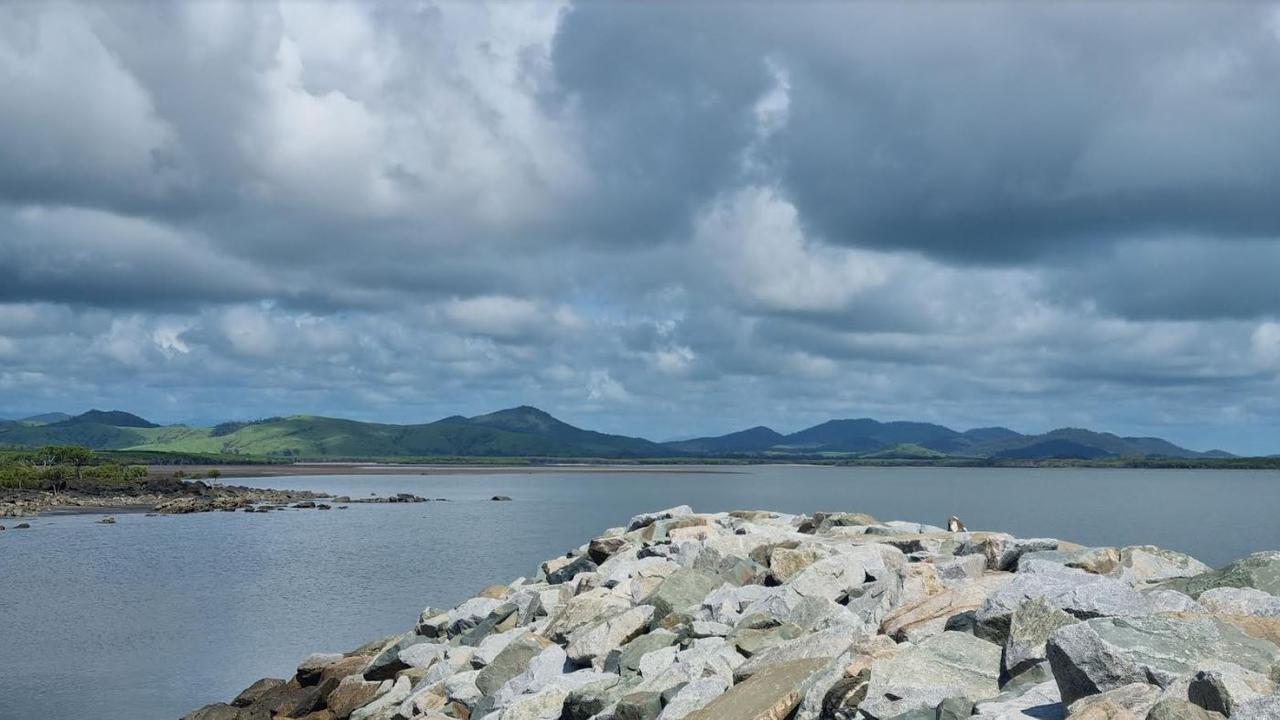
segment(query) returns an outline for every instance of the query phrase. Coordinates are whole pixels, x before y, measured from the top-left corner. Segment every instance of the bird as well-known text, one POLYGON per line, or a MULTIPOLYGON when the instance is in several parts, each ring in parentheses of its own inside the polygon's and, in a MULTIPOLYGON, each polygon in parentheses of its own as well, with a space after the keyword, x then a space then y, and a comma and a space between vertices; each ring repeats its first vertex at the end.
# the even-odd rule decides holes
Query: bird
POLYGON ((961 522, 957 516, 953 515, 948 518, 947 527, 950 532, 967 532, 967 527, 961 522))

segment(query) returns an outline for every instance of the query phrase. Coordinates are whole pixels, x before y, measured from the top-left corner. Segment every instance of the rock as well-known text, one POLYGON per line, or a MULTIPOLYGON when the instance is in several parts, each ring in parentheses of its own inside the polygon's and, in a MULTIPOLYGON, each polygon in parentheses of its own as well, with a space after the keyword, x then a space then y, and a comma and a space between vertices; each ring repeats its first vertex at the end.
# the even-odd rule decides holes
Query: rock
POLYGON ((1225 720, 1225 716, 1219 713, 1208 711, 1183 699, 1172 697, 1165 697, 1157 702, 1147 714, 1146 720, 1225 720))
POLYGON ((928 626, 933 626, 924 636, 942 632, 948 619, 962 613, 976 611, 984 605, 989 594, 1006 585, 1013 579, 1013 575, 993 574, 974 582, 962 584, 927 597, 913 604, 904 603, 886 616, 881 624, 881 632, 900 641, 928 626))
POLYGON ((686 720, 783 720, 799 704, 807 684, 815 674, 825 669, 831 662, 832 658, 805 658, 774 664, 760 670, 744 681, 735 685, 703 707, 686 715, 686 720))
POLYGON ((578 664, 591 664, 602 665, 606 656, 642 633, 655 613, 654 607, 647 605, 640 605, 592 626, 580 629, 571 635, 566 649, 569 659, 578 664))
POLYGON ((1197 599, 1204 591, 1221 587, 1252 588, 1280 597, 1280 550, 1256 553, 1230 564, 1219 570, 1213 570, 1190 577, 1173 579, 1162 583, 1160 587, 1177 590, 1197 599))
POLYGON ((1054 632, 1060 628, 1078 622, 1076 618, 1052 606, 1042 598, 1033 598, 1022 604, 1012 615, 1009 633, 1004 645, 1001 666, 1001 679, 1006 680, 1047 659, 1045 645, 1054 632))
POLYGON ((1031 598, 1041 598, 1049 604, 1079 619, 1086 619, 1105 616, 1128 617, 1142 616, 1152 612, 1151 603, 1126 583, 1112 578, 1090 574, 1081 570, 1041 565, 1042 570, 1032 572, 1022 571, 1008 584, 992 593, 975 617, 980 635, 995 642, 1003 643, 1008 634, 1009 625, 1014 611, 1031 598))
MULTIPOLYGON (((1000 694, 990 699, 979 702, 974 705, 972 720, 1062 720, 1065 714, 1057 686, 1050 677, 1047 681, 1032 684, 1022 687, 1014 687, 1015 683, 1007 684, 1000 694)), ((1024 673, 1020 678, 1024 678, 1033 673, 1024 673)))
POLYGON ((1204 591, 1199 598, 1199 603, 1208 612, 1218 615, 1272 617, 1280 617, 1280 597, 1252 588, 1220 587, 1204 591))
POLYGON ((491 497, 491 501, 499 502, 506 501, 512 501, 511 497, 503 495, 496 495, 491 497))
POLYGON ((97 522, 101 524, 116 524, 116 517, 108 515, 104 517, 97 522))
POLYGON ((322 706, 325 700, 317 686, 302 687, 292 682, 273 687, 264 691, 245 711, 273 714, 278 716, 296 718, 313 711, 322 706))
POLYGON ((634 516, 627 525, 628 532, 637 530, 648 526, 659 520, 690 515, 694 512, 688 505, 682 505, 652 513, 646 513, 634 516))
POLYGON ((334 690, 327 696, 327 706, 337 719, 347 718, 356 709, 368 703, 378 695, 382 682, 366 681, 361 676, 352 675, 342 679, 334 690))
POLYGON ((936 720, 963 720, 970 717, 973 713, 974 703, 967 699, 962 697, 953 697, 945 700, 936 707, 936 720))
POLYGON ((267 692, 277 687, 284 685, 286 681, 282 679, 272 678, 264 678, 255 682, 246 688, 232 700, 231 705, 238 708, 249 707, 267 692))
POLYGON ((400 660, 400 653, 413 645, 427 642, 427 638, 413 634, 398 637, 388 644, 370 660, 363 674, 366 680, 380 681, 392 678, 399 672, 410 666, 400 660))
POLYGON ((1132 683, 1098 694, 1085 697, 1070 704, 1067 715, 1074 720, 1124 720, 1128 718, 1145 718, 1160 696, 1161 688, 1144 683, 1132 683))
POLYGON ((625 678, 638 674, 642 658, 649 653, 672 645, 679 641, 679 636, 671 631, 659 629, 646 634, 638 636, 610 655, 610 660, 606 661, 605 666, 606 671, 613 672, 625 678))
POLYGON ((613 720, 657 720, 662 710, 661 693, 653 691, 641 691, 624 695, 618 702, 613 713, 613 720))
POLYGON ((987 558, 987 567, 991 570, 1012 570, 1018 567, 1019 559, 1025 554, 1035 552, 1057 550, 1059 546, 1059 540, 1046 538, 1018 539, 1003 533, 962 533, 963 538, 954 555, 980 554, 987 558))
POLYGON ((304 686, 319 684, 324 669, 346 657, 340 653, 313 653, 302 660, 297 667, 296 674, 299 683, 304 686))
POLYGON ((682 686, 672 697, 661 711, 658 720, 682 720, 695 711, 701 709, 725 692, 729 687, 729 683, 721 677, 713 676, 694 680, 682 686))
POLYGON ((593 539, 588 546, 587 555, 592 561, 598 565, 604 562, 615 554, 620 550, 627 545, 626 540, 620 537, 603 537, 593 539))
POLYGON ((242 714, 240 709, 224 703, 215 703, 203 707, 186 715, 183 716, 182 720, 241 720, 242 714))
POLYGON ((1212 571, 1207 565, 1188 555, 1150 545, 1123 547, 1120 552, 1120 562, 1118 573, 1121 578, 1135 585, 1151 584, 1176 578, 1188 578, 1212 571))
POLYGON ((827 659, 839 657, 847 653, 859 637, 843 627, 838 627, 805 635, 794 640, 784 641, 753 656, 735 670, 735 680, 740 681, 758 672, 765 671, 772 666, 803 659, 827 659))
POLYGON ((562 720, 588 720, 600 714, 611 705, 613 700, 611 692, 617 685, 616 681, 600 680, 582 685, 570 691, 562 707, 562 720))
POLYGON ((1280 693, 1270 696, 1247 701, 1236 707, 1230 720, 1274 720, 1280 717, 1280 693))
POLYGON ((501 686, 525 670, 532 659, 542 651, 543 645, 528 634, 512 641, 478 675, 475 682, 480 691, 486 695, 491 695, 497 692, 501 686))
POLYGON ((588 572, 593 572, 597 570, 597 565, 587 556, 583 555, 573 559, 552 571, 547 573, 547 582, 553 585, 568 582, 581 573, 588 572))
POLYGON ((810 547, 802 548, 790 548, 780 547, 774 549, 769 555, 769 569, 771 575, 777 583, 784 583, 796 574, 813 564, 819 556, 816 550, 810 547))
POLYGON ((948 631, 872 664, 866 699, 859 708, 873 717, 888 717, 922 707, 932 708, 947 698, 962 697, 973 702, 996 696, 999 692, 998 683, 1001 651, 998 646, 965 633, 948 631))
POLYGON ((28 523, 24 522, 23 523, 19 523, 14 526, 15 529, 28 529, 32 526, 28 523))
POLYGON ((723 584, 723 580, 718 576, 695 570, 682 568, 664 578, 656 589, 643 599, 643 604, 653 606, 654 610, 653 619, 660 620, 672 612, 682 611, 697 605, 711 592, 723 584))
POLYGON ((448 645, 426 642, 412 644, 398 653, 398 661, 408 668, 427 668, 434 662, 444 657, 448 645))
POLYGON ((411 681, 406 677, 398 677, 391 688, 372 701, 358 708, 350 713, 349 718, 353 720, 390 720, 402 702, 409 697, 411 690, 411 681))
POLYGON ((1045 562, 1056 563, 1066 567, 1083 570, 1092 574, 1105 575, 1112 575, 1118 572, 1121 562, 1120 550, 1113 547, 1087 547, 1083 548, 1050 550, 1025 553, 1019 558, 1018 565, 1019 569, 1031 562, 1045 562))
POLYGON ((1064 703, 1069 704, 1082 697, 1110 690, 1135 682, 1146 682, 1166 689, 1208 665, 1237 674, 1265 679, 1280 656, 1280 649, 1268 642, 1251 637, 1232 625, 1210 618, 1183 619, 1165 615, 1133 618, 1099 618, 1061 628, 1047 642, 1047 654, 1064 703))

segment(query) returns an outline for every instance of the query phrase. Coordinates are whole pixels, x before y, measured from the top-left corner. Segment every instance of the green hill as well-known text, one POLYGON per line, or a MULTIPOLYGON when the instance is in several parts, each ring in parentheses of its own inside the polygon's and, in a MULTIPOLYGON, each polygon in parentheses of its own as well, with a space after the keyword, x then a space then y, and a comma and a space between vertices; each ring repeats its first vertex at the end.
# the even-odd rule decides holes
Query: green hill
POLYGON ((472 417, 450 416, 431 423, 399 425, 306 415, 226 422, 211 427, 161 426, 125 411, 93 411, 42 425, 30 420, 0 420, 0 448, 20 448, 54 444, 75 444, 106 450, 311 460, 457 457, 640 458, 702 457, 817 458, 880 461, 903 460, 1013 461, 1034 460, 1097 460, 1136 458, 1181 460, 1231 457, 1223 452, 1198 453, 1157 438, 1125 437, 1070 427, 1039 435, 1024 435, 998 426, 958 432, 941 425, 913 422, 881 422, 871 419, 832 420, 785 436, 762 426, 726 435, 659 444, 640 438, 602 433, 575 427, 535 407, 523 406, 472 417))

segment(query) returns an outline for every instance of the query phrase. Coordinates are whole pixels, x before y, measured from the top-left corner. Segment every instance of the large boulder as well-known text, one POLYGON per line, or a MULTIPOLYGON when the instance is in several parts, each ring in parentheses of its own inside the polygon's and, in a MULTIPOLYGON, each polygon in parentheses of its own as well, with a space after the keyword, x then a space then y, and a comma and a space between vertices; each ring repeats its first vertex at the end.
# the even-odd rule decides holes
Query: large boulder
POLYGON ((643 604, 652 606, 654 610, 653 619, 660 620, 673 612, 684 611, 700 604, 707 595, 724 583, 723 579, 713 574, 686 568, 682 568, 667 576, 643 601, 643 604))
POLYGON ((996 696, 1000 691, 998 685, 1001 649, 996 645, 965 633, 947 631, 871 665, 866 698, 858 708, 871 717, 883 718, 925 707, 932 708, 949 697, 962 697, 973 702, 996 696))
POLYGON ((1042 598, 1032 598, 1013 612, 1008 636, 1005 642, 1001 665, 1001 677, 1006 680, 1046 660, 1046 642, 1059 628, 1078 622, 1076 618, 1067 613, 1052 606, 1042 598))
POLYGON ((807 686, 814 676, 829 667, 832 657, 798 659, 771 665, 755 673, 748 679, 737 684, 704 706, 684 716, 686 720, 784 720, 800 702, 807 686))
POLYGON ((1266 592, 1272 595, 1280 596, 1280 550, 1256 553, 1217 570, 1213 570, 1190 577, 1173 579, 1161 584, 1160 587, 1176 590, 1197 598, 1207 590, 1223 587, 1252 588, 1266 592))
POLYGON ((570 635, 567 650, 569 659, 578 664, 591 664, 602 666, 605 658, 611 653, 638 636, 643 632, 654 615, 655 609, 649 605, 640 605, 591 626, 581 628, 570 635))
POLYGON ((1033 572, 1025 570, 1017 574, 1013 581, 992 593, 975 617, 979 634, 995 642, 1003 643, 1008 634, 1013 613, 1031 598, 1042 598, 1047 604, 1082 620, 1098 617, 1133 617, 1147 615, 1154 611, 1151 601, 1126 583, 1113 578, 1091 574, 1084 571, 1053 565, 1036 565, 1033 572))
POLYGON ((1266 684, 1280 657, 1280 650, 1270 642, 1251 637, 1230 624, 1211 618, 1186 619, 1169 616, 1150 616, 1133 618, 1099 618, 1064 627, 1056 631, 1047 643, 1047 654, 1064 703, 1069 704, 1083 697, 1137 682, 1151 683, 1163 688, 1170 688, 1180 681, 1186 682, 1198 671, 1208 668, 1218 669, 1245 683, 1266 684))

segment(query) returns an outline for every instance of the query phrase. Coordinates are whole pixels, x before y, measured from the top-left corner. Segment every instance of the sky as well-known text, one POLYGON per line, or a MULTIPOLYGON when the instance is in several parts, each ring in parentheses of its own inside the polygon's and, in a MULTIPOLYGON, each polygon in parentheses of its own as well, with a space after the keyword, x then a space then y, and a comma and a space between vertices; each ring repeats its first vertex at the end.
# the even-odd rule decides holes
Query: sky
POLYGON ((183 3, 2 3, 0 21, 0 415, 119 407, 161 422, 202 422, 304 413, 412 423, 530 403, 581 426, 660 439, 716 434, 763 423, 786 433, 834 417, 926 420, 963 428, 1002 424, 1028 433, 1074 425, 1244 453, 1280 453, 1280 6, 1264 3, 838 3, 292 3, 204 1, 183 3))

